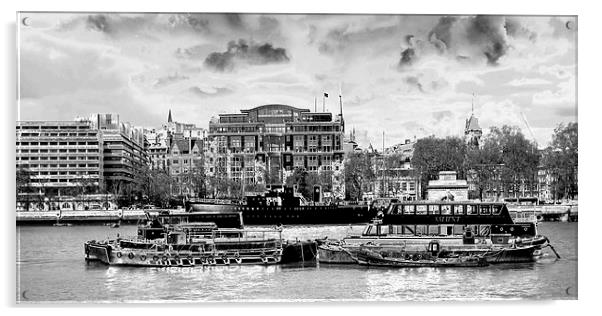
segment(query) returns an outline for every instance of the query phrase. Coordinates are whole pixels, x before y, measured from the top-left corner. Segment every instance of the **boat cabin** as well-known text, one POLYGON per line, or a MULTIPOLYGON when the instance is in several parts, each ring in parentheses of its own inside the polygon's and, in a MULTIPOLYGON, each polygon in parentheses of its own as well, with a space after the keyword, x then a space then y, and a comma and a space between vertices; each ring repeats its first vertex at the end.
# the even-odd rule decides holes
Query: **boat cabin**
MULTIPOLYGON (((420 201, 408 201, 392 204, 382 218, 371 223, 366 226, 360 238, 375 238, 401 236, 427 236, 432 237, 463 236, 468 238, 481 237, 518 237, 535 236, 537 232, 535 223, 515 223, 510 216, 508 209, 504 203, 491 203, 466 201, 462 202, 420 201)), ((471 243, 468 239, 466 243, 471 243)))

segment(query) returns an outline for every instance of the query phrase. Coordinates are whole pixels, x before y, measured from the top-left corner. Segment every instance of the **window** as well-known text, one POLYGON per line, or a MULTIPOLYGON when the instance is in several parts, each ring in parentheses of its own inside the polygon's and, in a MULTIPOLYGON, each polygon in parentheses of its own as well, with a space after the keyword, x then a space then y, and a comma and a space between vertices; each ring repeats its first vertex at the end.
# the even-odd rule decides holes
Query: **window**
POLYGON ((316 135, 309 135, 308 138, 308 148, 309 152, 317 152, 318 150, 318 136, 316 135))
POLYGON ((294 156, 293 159, 293 166, 297 168, 304 168, 304 157, 302 156, 294 156))
POLYGON ((323 135, 321 136, 322 150, 325 152, 330 152, 332 149, 332 139, 331 135, 323 135))
POLYGON ((465 215, 464 213, 464 209, 462 205, 453 205, 453 211, 454 215, 465 215))
POLYGON ((304 150, 304 137, 301 135, 296 135, 293 137, 294 145, 294 151, 297 152, 303 152, 304 150))
POLYGON ((483 215, 489 215, 491 214, 491 210, 490 205, 480 205, 480 214, 483 215))
POLYGON ((317 156, 308 156, 308 170, 311 171, 317 171, 318 169, 318 161, 317 156))
POLYGON ((451 210, 452 206, 450 205, 442 205, 441 208, 441 215, 451 215, 451 210))
POLYGON ((429 214, 434 215, 439 215, 439 205, 429 205, 428 208, 429 214))
POLYGON ((403 208, 403 213, 406 215, 414 215, 414 205, 404 205, 403 208))
POLYGON ((426 215, 427 213, 427 206, 425 205, 417 205, 416 208, 416 215, 426 215))
POLYGON ((500 214, 502 209, 502 205, 493 205, 492 208, 493 209, 492 212, 493 215, 498 215, 500 214))
POLYGON ((474 215, 478 214, 478 210, 477 206, 473 205, 467 205, 466 207, 466 211, 468 215, 474 215))

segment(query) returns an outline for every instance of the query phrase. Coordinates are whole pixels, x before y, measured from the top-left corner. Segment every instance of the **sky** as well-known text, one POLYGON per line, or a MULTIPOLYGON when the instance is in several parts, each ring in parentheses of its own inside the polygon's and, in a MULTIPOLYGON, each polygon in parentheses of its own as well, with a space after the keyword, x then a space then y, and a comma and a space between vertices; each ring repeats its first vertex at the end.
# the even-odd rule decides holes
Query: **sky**
POLYGON ((211 117, 267 104, 285 104, 306 109, 322 111, 325 92, 325 110, 338 115, 340 93, 347 132, 354 129, 360 146, 382 146, 384 132, 386 146, 425 136, 461 136, 474 104, 474 113, 485 133, 491 126, 516 125, 542 148, 549 143, 557 124, 577 121, 576 75, 577 71, 577 19, 573 16, 499 16, 367 15, 209 14, 21 13, 18 17, 18 120, 68 120, 94 113, 118 113, 122 121, 145 127, 159 127, 166 122, 170 108, 174 120, 207 128, 211 117))

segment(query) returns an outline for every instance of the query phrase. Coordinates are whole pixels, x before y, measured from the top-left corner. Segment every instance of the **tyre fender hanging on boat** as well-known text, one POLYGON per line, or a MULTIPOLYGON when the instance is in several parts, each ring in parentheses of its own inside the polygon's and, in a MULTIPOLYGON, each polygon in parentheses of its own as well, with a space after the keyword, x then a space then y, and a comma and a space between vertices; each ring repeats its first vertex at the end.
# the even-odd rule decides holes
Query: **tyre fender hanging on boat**
POLYGON ((140 260, 142 261, 146 261, 147 257, 145 254, 143 254, 140 256, 140 260))
POLYGON ((121 258, 122 257, 122 253, 120 252, 116 252, 116 256, 117 258, 121 258))

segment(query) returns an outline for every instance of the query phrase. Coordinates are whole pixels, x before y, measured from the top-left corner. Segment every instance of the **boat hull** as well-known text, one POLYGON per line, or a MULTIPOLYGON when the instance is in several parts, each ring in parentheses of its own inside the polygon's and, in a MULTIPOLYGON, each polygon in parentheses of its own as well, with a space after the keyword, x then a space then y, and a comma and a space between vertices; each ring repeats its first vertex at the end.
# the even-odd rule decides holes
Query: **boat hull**
POLYGON ((392 258, 384 257, 371 251, 360 251, 358 254, 357 260, 360 265, 386 267, 407 268, 430 267, 483 267, 488 265, 488 263, 483 256, 468 255, 456 257, 444 258, 427 257, 423 258, 416 256, 412 258, 392 258))
POLYGON ((281 263, 282 255, 282 248, 246 251, 234 251, 236 250, 224 251, 198 252, 182 251, 165 252, 136 249, 121 248, 117 246, 109 244, 88 242, 84 244, 87 260, 97 260, 108 265, 121 266, 171 267, 217 266, 218 265, 247 265, 251 264, 269 265, 281 263))
POLYGON ((375 216, 369 210, 368 206, 353 205, 345 206, 329 205, 311 206, 313 205, 292 207, 280 206, 252 206, 229 204, 190 203, 188 206, 188 211, 204 211, 227 212, 242 212, 243 218, 245 225, 266 225, 289 224, 344 224, 365 223, 370 221, 375 216))
MULTIPOLYGON (((448 257, 453 256, 481 256, 486 261, 491 264, 533 262, 540 258, 542 254, 540 245, 532 245, 517 247, 485 246, 472 246, 442 247, 439 255, 448 257)), ((322 263, 339 264, 353 264, 358 262, 361 251, 367 247, 364 245, 347 245, 343 246, 321 245, 318 248, 318 262, 322 263)), ((368 248, 377 253, 383 254, 389 257, 398 258, 414 257, 416 254, 425 257, 432 256, 432 253, 426 251, 426 245, 423 249, 417 248, 407 248, 403 246, 390 246, 371 246, 368 248)))

